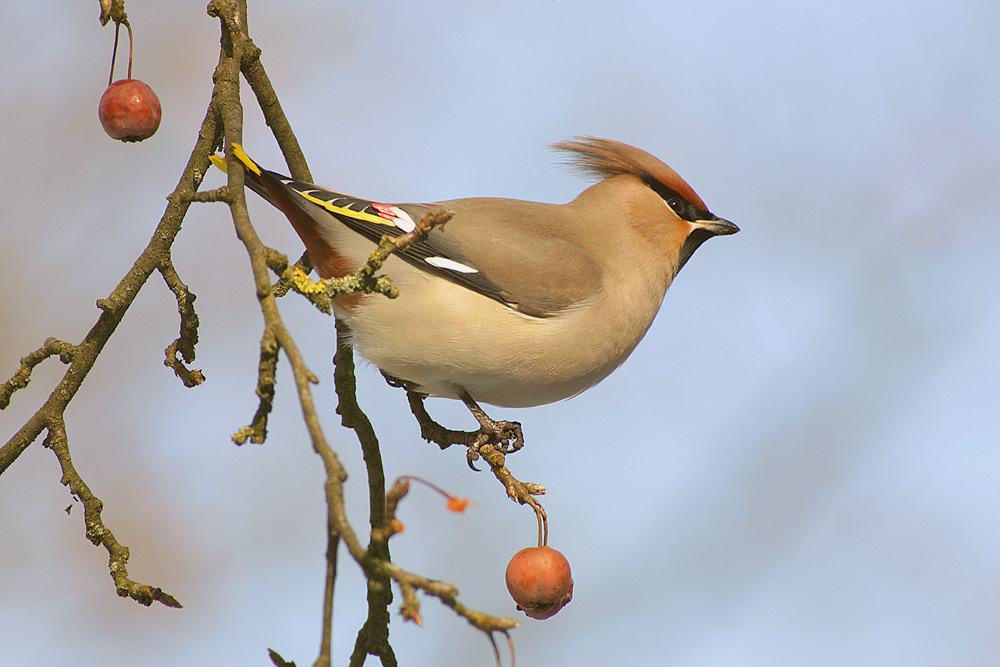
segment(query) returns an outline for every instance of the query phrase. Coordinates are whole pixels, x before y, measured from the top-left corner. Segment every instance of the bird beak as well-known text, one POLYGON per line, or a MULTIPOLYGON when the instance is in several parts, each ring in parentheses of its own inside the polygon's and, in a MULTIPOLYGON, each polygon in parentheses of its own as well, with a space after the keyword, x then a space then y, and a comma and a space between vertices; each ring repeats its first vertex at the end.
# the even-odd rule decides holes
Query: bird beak
POLYGON ((727 220, 713 216, 713 218, 708 220, 698 220, 695 224, 711 234, 713 236, 719 236, 735 234, 741 230, 734 224, 727 220))
POLYGON ((736 225, 726 220, 717 217, 709 213, 705 219, 699 219, 692 222, 693 228, 686 238, 680 251, 677 272, 681 269, 697 248, 705 241, 713 236, 730 235, 740 231, 736 225))

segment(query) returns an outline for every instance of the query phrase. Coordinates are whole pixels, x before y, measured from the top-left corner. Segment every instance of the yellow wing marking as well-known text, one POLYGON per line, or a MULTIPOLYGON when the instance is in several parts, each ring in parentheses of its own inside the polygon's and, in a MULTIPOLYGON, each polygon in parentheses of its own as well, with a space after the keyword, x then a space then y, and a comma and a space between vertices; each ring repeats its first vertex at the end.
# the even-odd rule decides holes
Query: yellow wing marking
POLYGON ((305 193, 293 190, 296 194, 334 214, 347 216, 355 219, 393 228, 398 229, 395 224, 385 218, 361 211, 357 211, 346 207, 337 206, 331 203, 305 193))

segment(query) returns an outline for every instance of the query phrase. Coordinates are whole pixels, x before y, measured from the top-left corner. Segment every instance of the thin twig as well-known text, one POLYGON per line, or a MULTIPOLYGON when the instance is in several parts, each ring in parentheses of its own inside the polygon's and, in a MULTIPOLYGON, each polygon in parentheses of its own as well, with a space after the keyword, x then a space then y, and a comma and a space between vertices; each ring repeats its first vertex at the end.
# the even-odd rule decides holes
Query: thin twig
POLYGON ((180 319, 180 327, 179 336, 166 348, 164 365, 169 366, 188 388, 194 387, 204 382, 205 378, 200 369, 188 369, 183 362, 192 363, 196 355, 195 347, 198 341, 199 318, 194 308, 195 294, 183 283, 172 261, 168 259, 158 268, 165 282, 174 294, 177 302, 180 319), (183 361, 177 357, 179 352, 183 361))
MULTIPOLYGON (((47 358, 58 355, 63 364, 71 363, 77 351, 77 346, 54 338, 50 336, 39 349, 21 358, 19 368, 9 380, 0 386, 0 409, 8 408, 13 393, 28 386, 33 369, 47 358)), ((1 473, 4 468, 0 468, 1 473)))
POLYGON ((169 607, 178 608, 183 607, 175 598, 161 589, 136 582, 129 578, 126 566, 130 553, 128 548, 120 544, 111 531, 106 528, 102 520, 103 502, 92 493, 73 465, 69 449, 65 423, 60 419, 48 427, 49 431, 43 445, 53 451, 62 469, 61 483, 69 487, 71 494, 79 499, 84 506, 84 516, 87 538, 96 546, 103 546, 109 554, 109 569, 119 596, 132 598, 141 604, 148 606, 157 601, 169 607))
MULTIPOLYGON (((232 435, 232 439, 236 445, 245 444, 248 440, 253 443, 260 444, 264 442, 266 438, 268 417, 273 407, 279 348, 273 327, 265 327, 260 344, 260 352, 258 368, 258 379, 256 393, 259 399, 258 408, 250 424, 239 429, 232 435)), ((314 384, 318 381, 313 375, 309 380, 314 384)))

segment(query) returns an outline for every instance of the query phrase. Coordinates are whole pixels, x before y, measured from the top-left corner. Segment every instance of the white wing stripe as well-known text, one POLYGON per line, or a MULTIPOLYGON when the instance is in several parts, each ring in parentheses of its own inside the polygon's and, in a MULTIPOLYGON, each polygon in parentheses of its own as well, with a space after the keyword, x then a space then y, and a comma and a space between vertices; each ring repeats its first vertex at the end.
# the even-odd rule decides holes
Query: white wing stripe
POLYGON ((426 262, 440 269, 455 271, 462 273, 478 273, 477 269, 468 266, 447 258, 438 256, 426 257, 426 262))

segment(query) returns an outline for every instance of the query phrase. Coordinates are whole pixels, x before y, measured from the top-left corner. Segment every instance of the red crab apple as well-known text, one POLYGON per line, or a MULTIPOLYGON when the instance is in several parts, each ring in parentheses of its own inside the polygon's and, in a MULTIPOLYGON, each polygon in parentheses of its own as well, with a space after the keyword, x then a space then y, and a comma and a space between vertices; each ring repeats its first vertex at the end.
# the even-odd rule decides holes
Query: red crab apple
POLYGON ((523 548, 513 556, 506 569, 506 582, 508 590, 520 610, 524 611, 530 618, 543 619, 551 617, 572 600, 573 584, 569 563, 562 553, 547 546, 523 548))
POLYGON ((156 132, 161 120, 161 107, 158 98, 149 86, 137 79, 123 79, 110 84, 102 96, 99 105, 99 118, 106 133, 113 138, 127 142, 137 142, 148 138, 156 132))

